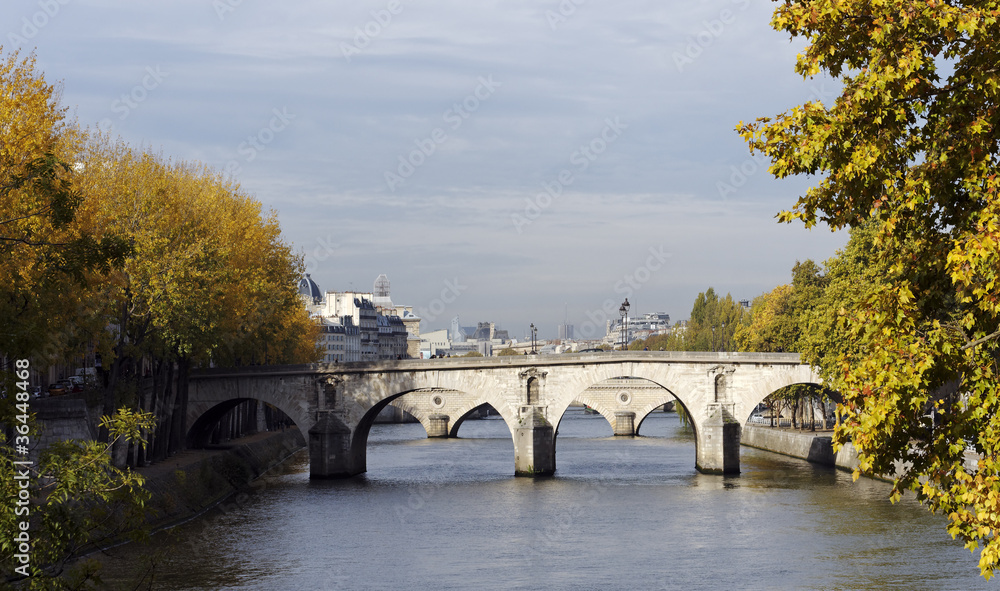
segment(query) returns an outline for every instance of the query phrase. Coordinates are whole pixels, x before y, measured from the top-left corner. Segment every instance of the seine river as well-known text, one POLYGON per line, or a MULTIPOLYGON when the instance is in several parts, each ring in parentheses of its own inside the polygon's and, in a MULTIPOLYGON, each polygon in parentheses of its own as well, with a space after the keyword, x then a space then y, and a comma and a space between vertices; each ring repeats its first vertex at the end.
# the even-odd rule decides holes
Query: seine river
POLYGON ((642 437, 616 439, 604 418, 571 410, 560 425, 555 478, 513 478, 513 443, 502 420, 465 421, 458 439, 428 440, 420 424, 376 425, 370 436, 367 474, 345 481, 310 481, 304 451, 257 483, 250 492, 189 523, 154 537, 152 545, 118 548, 108 566, 121 585, 126 567, 142 570, 152 563, 153 589, 307 590, 338 589, 684 589, 992 589, 978 574, 975 557, 947 535, 943 517, 932 515, 910 498, 894 506, 887 501, 888 484, 867 480, 851 483, 851 474, 744 447, 741 476, 725 478, 698 474, 694 468, 694 438, 673 413, 655 413, 641 426, 642 437))

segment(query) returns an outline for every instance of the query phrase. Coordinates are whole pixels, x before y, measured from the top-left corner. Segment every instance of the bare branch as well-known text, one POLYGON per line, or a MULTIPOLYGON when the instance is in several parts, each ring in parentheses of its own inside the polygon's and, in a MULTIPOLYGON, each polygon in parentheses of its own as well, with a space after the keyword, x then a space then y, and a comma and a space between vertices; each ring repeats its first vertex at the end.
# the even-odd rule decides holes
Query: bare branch
POLYGON ((993 339, 997 338, 1000 334, 1000 329, 990 334, 975 340, 965 345, 959 349, 963 351, 969 349, 993 339))

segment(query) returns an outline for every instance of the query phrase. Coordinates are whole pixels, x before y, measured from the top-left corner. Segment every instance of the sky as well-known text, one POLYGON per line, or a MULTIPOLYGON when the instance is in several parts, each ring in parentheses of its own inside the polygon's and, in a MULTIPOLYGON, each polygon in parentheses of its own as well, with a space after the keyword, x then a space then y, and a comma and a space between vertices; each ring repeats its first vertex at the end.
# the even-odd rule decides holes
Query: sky
POLYGON ((414 306, 424 331, 447 327, 456 315, 464 326, 491 321, 520 339, 534 322, 540 338, 556 338, 557 325, 569 320, 579 337, 600 337, 626 296, 632 313, 667 312, 674 321, 688 318, 695 296, 708 288, 747 300, 789 281, 796 260, 826 260, 846 243, 847 234, 775 221, 816 179, 773 179, 734 130, 740 122, 777 114, 808 100, 832 101, 839 87, 832 80, 802 79, 793 69, 804 42, 769 28, 775 3, 758 0, 570 0, 457 2, 264 0, 5 0, 0 9, 3 51, 34 51, 47 80, 62 84, 62 101, 81 125, 114 131, 125 141, 180 160, 203 162, 231 176, 279 217, 284 238, 305 260, 307 270, 322 290, 370 291, 379 273, 389 276, 393 303, 414 306))

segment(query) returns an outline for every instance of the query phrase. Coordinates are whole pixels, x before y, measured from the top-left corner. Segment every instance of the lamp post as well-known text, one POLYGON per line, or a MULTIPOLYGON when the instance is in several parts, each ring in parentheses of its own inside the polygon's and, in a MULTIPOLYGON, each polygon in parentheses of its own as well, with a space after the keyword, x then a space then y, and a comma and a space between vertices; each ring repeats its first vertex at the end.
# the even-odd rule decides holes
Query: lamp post
POLYGON ((628 317, 628 313, 630 306, 627 297, 618 309, 622 320, 622 351, 627 350, 627 342, 628 337, 627 333, 628 317))
POLYGON ((531 353, 534 354, 536 353, 536 348, 535 348, 537 329, 533 323, 530 324, 531 338, 531 353))
POLYGON ((621 335, 620 338, 622 345, 622 350, 624 350, 624 321, 625 313, 624 304, 622 304, 619 309, 621 327, 620 331, 621 335))
POLYGON ((725 329, 726 327, 726 323, 722 321, 721 325, 722 331, 722 352, 726 352, 728 348, 727 337, 725 329))

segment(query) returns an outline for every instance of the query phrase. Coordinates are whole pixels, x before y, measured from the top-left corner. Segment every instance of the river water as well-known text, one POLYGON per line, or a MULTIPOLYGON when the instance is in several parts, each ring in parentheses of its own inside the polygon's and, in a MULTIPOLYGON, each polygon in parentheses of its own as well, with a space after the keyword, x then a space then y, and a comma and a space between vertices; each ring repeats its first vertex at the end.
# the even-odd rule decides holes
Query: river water
POLYGON ((375 425, 369 440, 367 474, 345 481, 310 481, 304 451, 256 483, 253 489, 194 521, 155 536, 151 545, 118 548, 108 560, 108 583, 127 584, 140 571, 152 576, 152 589, 309 590, 364 589, 992 589, 978 574, 977 558, 946 534, 944 517, 931 515, 910 497, 893 506, 886 499, 888 484, 864 479, 852 484, 850 474, 767 452, 742 448, 742 474, 736 477, 703 476, 694 470, 694 438, 673 413, 654 413, 643 424, 638 438, 615 438, 603 417, 570 410, 559 427, 556 476, 542 479, 513 478, 513 443, 502 420, 466 420, 457 439, 427 440, 420 424, 375 425))

